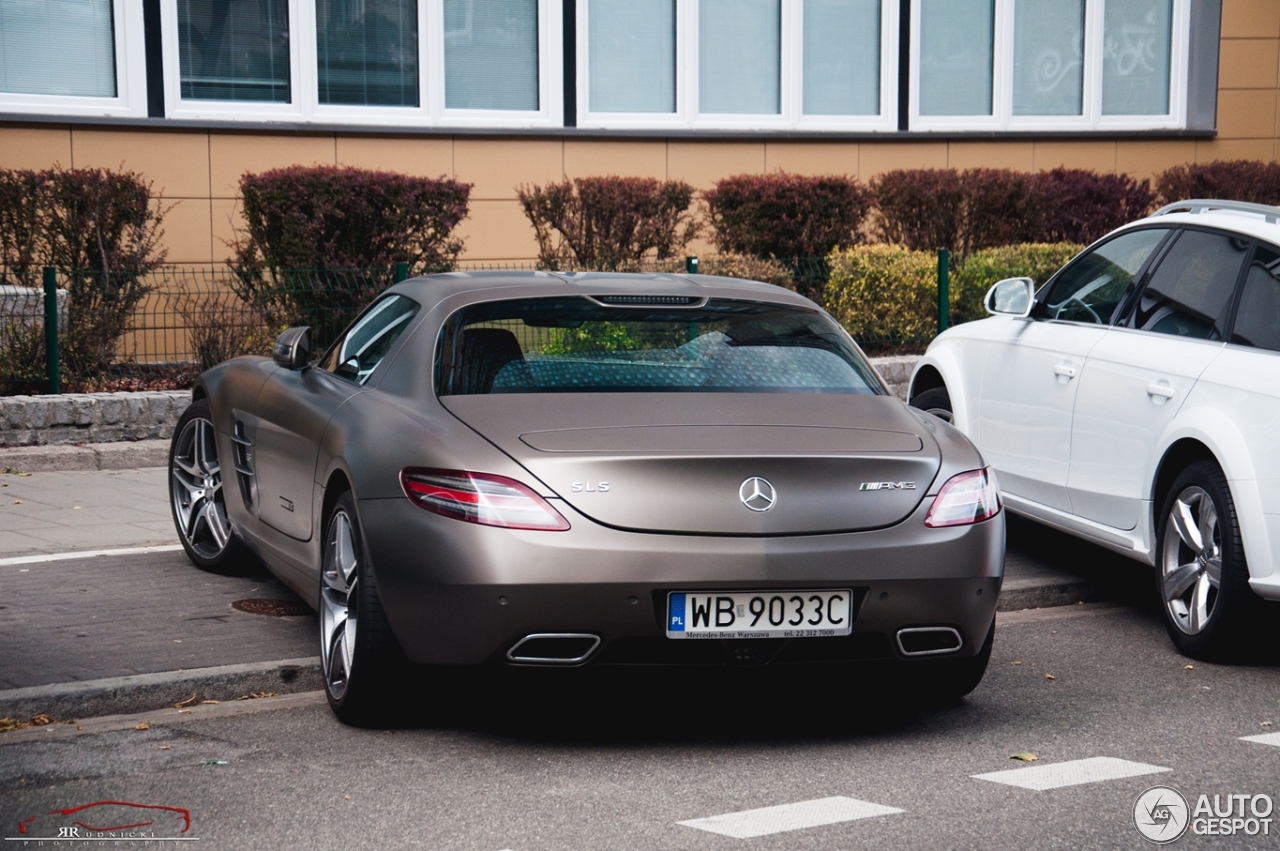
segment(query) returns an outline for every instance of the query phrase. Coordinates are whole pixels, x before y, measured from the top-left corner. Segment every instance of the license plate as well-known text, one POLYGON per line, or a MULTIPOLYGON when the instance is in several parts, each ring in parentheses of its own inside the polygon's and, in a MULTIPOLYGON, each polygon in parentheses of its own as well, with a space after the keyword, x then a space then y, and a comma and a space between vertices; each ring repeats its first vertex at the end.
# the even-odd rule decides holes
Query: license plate
POLYGON ((666 635, 672 639, 824 637, 850 635, 852 619, 852 593, 850 589, 799 590, 748 592, 669 592, 666 635))

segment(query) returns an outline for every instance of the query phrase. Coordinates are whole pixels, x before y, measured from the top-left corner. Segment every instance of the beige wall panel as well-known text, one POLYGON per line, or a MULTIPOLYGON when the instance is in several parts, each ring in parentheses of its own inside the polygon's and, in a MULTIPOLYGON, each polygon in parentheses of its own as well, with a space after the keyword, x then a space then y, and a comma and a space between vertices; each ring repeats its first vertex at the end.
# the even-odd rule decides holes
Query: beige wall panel
POLYGON ((69 168, 73 166, 70 129, 16 128, 0 128, 0 168, 31 169, 45 169, 57 164, 69 168))
POLYGON ((1022 171, 1031 171, 1034 167, 1034 147, 1032 142, 953 142, 948 144, 948 166, 957 169, 984 168, 1009 168, 1022 171))
POLYGON ((124 168, 141 173, 154 182, 155 189, 170 198, 208 198, 210 194, 209 147, 207 133, 133 132, 116 130, 77 129, 73 133, 73 146, 77 167, 89 166, 116 169, 123 164, 124 168))
POLYGON ((1275 140, 1271 138, 1251 140, 1205 140, 1196 142, 1196 163, 1207 163, 1219 160, 1239 160, 1243 159, 1269 162, 1275 159, 1275 140))
POLYGON ((1222 41, 1220 55, 1219 89, 1229 89, 1275 87, 1280 66, 1280 39, 1233 39, 1222 41))
POLYGON ((164 232, 163 245, 168 251, 167 262, 176 264, 189 263, 208 263, 214 260, 211 238, 211 218, 210 203, 207 198, 169 201, 171 208, 164 218, 162 226, 164 232))
POLYGON ((568 140, 563 143, 563 168, 565 176, 573 178, 615 175, 633 177, 649 177, 665 180, 667 172, 667 151, 665 141, 645 142, 578 141, 568 140))
POLYGON ((1277 89, 1273 88, 1249 90, 1219 90, 1217 116, 1219 139, 1230 139, 1275 138, 1277 89))
POLYGON ((1239 38, 1280 37, 1280 3, 1275 0, 1223 0, 1222 9, 1222 38, 1239 38))
POLYGON ((465 241, 462 259, 466 261, 524 261, 532 263, 537 254, 537 245, 533 229, 516 200, 480 200, 471 202, 469 217, 460 224, 456 232, 465 241))
POLYGON ((258 173, 272 169, 296 165, 333 165, 335 161, 335 139, 330 136, 225 134, 211 133, 210 138, 210 164, 212 196, 216 198, 233 198, 238 196, 240 176, 245 172, 258 173))
POLYGON ((538 184, 563 180, 563 142, 523 139, 501 140, 483 140, 458 138, 454 142, 454 166, 456 179, 474 184, 471 194, 472 200, 516 199, 515 187, 520 184, 538 184))
POLYGON ((948 146, 946 142, 912 142, 910 143, 864 143, 860 145, 859 156, 859 179, 866 181, 883 172, 900 169, 935 168, 947 168, 948 146))
POLYGON ((1116 171, 1128 174, 1136 178, 1151 178, 1173 166, 1194 163, 1196 159, 1196 142, 1191 140, 1177 140, 1175 141, 1121 141, 1117 143, 1116 160, 1116 171))
POLYGON ((668 147, 668 174, 670 178, 684 180, 698 189, 709 189, 719 179, 740 174, 761 174, 765 169, 764 142, 669 142, 668 147))
POLYGON ((1035 142, 1034 169, 1038 171, 1050 170, 1061 167, 1067 168, 1086 169, 1101 172, 1111 172, 1116 170, 1116 143, 1109 141, 1090 142, 1086 141, 1035 142))
POLYGON ((234 241, 237 229, 244 236, 244 223, 240 208, 240 202, 234 199, 215 199, 211 201, 212 215, 212 247, 213 259, 216 264, 221 264, 234 253, 234 248, 227 244, 234 241))
POLYGON ((381 170, 428 178, 453 177, 453 139, 399 138, 364 138, 337 136, 336 141, 336 164, 374 170, 381 170))
POLYGON ((806 175, 857 175, 859 168, 859 144, 850 142, 814 143, 790 142, 768 142, 765 151, 765 167, 768 172, 782 171, 806 175))

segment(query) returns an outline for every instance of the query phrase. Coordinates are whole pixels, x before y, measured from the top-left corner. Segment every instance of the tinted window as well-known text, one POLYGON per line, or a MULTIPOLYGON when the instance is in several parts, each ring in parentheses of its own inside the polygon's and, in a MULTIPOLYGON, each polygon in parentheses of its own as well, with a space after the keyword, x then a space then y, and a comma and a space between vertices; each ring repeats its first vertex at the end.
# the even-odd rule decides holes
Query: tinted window
POLYGON ((321 367, 343 378, 364 384, 420 307, 413 300, 393 294, 377 302, 354 323, 324 357, 321 367))
POLYGON ((1259 246, 1247 272, 1231 338, 1232 343, 1280 351, 1280 251, 1269 247, 1259 246))
POLYGON ((838 325, 819 312, 772 304, 714 299, 699 307, 605 307, 585 298, 567 297, 492 302, 462 309, 449 320, 439 354, 439 395, 557 392, 770 392, 880 394, 873 371, 838 325))
POLYGON ((1165 229, 1143 229, 1122 234, 1078 258, 1055 278, 1047 295, 1040 298, 1033 313, 1036 317, 1107 325, 1132 284, 1134 278, 1169 231, 1165 229))
POLYGON ((1134 320, 1134 327, 1154 332, 1210 340, 1223 340, 1226 321, 1239 273, 1250 245, 1250 240, 1216 233, 1189 230, 1183 232, 1161 260, 1142 293, 1134 320))

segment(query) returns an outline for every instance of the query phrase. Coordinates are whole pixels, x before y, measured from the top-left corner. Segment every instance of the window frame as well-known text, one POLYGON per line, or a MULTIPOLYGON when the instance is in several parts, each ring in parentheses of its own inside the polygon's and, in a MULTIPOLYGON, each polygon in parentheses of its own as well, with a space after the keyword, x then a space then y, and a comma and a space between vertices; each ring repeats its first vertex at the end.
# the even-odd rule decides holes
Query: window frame
POLYGON ((675 112, 667 113, 592 112, 590 102, 589 0, 576 0, 576 61, 577 127, 589 129, 643 130, 647 129, 796 131, 891 132, 898 130, 898 70, 899 0, 881 0, 880 69, 880 113, 876 115, 808 115, 803 112, 803 0, 780 0, 780 108, 777 114, 728 114, 699 112, 699 0, 675 0, 675 112))
POLYGON ((144 25, 142 0, 113 0, 112 6, 116 93, 114 97, 17 93, 0 91, 0 112, 25 114, 146 118, 148 111, 144 25))
POLYGON ((290 27, 290 103, 272 103, 236 101, 184 100, 180 95, 179 36, 176 2, 161 3, 164 82, 167 117, 193 120, 268 121, 367 126, 503 128, 559 128, 563 125, 562 64, 562 0, 538 0, 538 110, 447 109, 445 105, 444 0, 417 0, 418 24, 418 107, 320 104, 315 0, 288 0, 290 27))
POLYGON ((1250 271, 1260 247, 1280 255, 1280 246, 1263 239, 1252 237, 1253 243, 1247 256, 1233 296, 1223 344, 1240 350, 1263 353, 1273 356, 1280 356, 1280 349, 1272 349, 1249 344, 1234 342, 1237 321, 1250 271))
POLYGON ((921 0, 910 0, 909 127, 911 131, 936 132, 987 131, 992 132, 1024 131, 1039 132, 1170 130, 1185 129, 1187 125, 1191 34, 1191 0, 1172 0, 1169 96, 1169 112, 1162 115, 1102 115, 1103 49, 1106 0, 1085 0, 1084 57, 1081 115, 1013 116, 1014 19, 1016 0, 994 0, 995 28, 993 40, 993 91, 991 115, 941 116, 920 114, 920 44, 921 0))

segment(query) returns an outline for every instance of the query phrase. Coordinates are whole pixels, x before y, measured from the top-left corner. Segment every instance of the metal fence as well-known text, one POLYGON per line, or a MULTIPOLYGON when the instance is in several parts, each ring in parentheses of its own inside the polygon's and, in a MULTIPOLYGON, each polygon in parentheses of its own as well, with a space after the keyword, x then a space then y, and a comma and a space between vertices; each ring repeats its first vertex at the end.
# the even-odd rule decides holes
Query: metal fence
MULTIPOLYGON (((363 306, 396 281, 442 269, 411 269, 406 263, 387 268, 346 270, 237 271, 225 266, 167 267, 140 276, 44 269, 43 288, 0 283, 0 395, 127 390, 185 389, 202 370, 241 354, 268 354, 276 336, 290 325, 311 325, 317 350, 327 347, 363 306)), ((826 257, 758 260, 734 256, 707 256, 648 262, 616 271, 693 272, 766 281, 791 288, 819 301, 829 273, 826 257)), ((859 339, 863 345, 880 351, 922 346, 927 340, 859 339)), ((457 270, 537 269, 534 263, 462 263, 457 270)))

